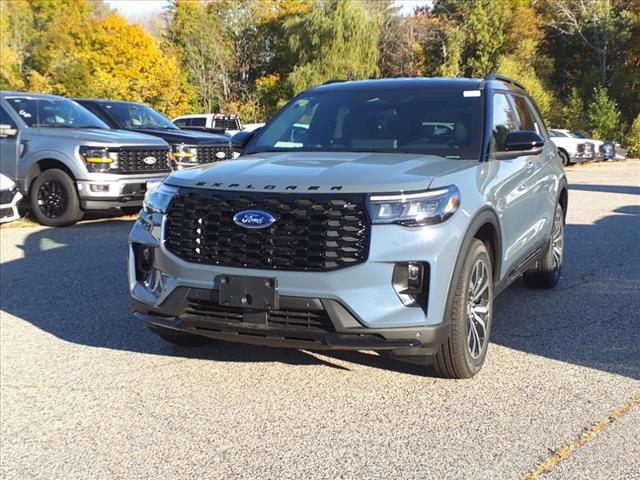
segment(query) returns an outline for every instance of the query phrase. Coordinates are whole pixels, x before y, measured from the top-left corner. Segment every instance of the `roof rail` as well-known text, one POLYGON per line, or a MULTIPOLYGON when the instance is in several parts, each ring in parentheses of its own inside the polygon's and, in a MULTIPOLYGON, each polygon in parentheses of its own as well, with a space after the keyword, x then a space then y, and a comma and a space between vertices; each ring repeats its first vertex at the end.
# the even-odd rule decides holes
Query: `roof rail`
POLYGON ((335 83, 344 82, 347 80, 339 79, 331 79, 322 83, 322 85, 327 85, 335 83))
POLYGON ((501 81, 512 84, 513 85, 523 90, 527 90, 526 89, 523 85, 508 77, 499 74, 492 73, 488 74, 484 77, 484 81, 491 80, 496 80, 501 81))

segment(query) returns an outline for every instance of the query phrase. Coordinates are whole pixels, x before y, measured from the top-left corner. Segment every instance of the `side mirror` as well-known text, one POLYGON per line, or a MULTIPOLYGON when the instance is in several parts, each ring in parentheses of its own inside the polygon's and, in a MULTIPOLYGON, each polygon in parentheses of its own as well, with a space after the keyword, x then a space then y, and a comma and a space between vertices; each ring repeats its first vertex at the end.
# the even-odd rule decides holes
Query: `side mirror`
POLYGON ((250 131, 241 131, 232 136, 230 140, 230 145, 233 151, 237 152, 241 152, 249 142, 263 127, 250 131))
POLYGON ((4 124, 0 124, 0 138, 16 137, 17 133, 17 129, 12 127, 11 125, 4 124))
POLYGON ((544 145, 545 141, 536 131, 512 131, 506 135, 504 146, 504 151, 510 152, 521 151, 533 152, 533 151, 541 149, 544 145))

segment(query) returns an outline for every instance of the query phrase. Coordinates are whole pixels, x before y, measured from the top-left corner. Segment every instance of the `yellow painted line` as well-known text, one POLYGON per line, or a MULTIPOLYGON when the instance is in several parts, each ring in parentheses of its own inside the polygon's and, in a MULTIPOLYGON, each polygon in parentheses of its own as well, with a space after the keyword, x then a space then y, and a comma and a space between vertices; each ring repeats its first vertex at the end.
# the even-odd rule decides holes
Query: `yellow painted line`
POLYGON ((586 430, 577 440, 562 447, 553 455, 522 477, 522 480, 533 480, 539 478, 539 476, 549 472, 558 464, 569 457, 570 455, 590 441, 594 439, 600 434, 612 423, 628 412, 632 408, 640 403, 640 392, 622 405, 613 410, 608 416, 586 430))

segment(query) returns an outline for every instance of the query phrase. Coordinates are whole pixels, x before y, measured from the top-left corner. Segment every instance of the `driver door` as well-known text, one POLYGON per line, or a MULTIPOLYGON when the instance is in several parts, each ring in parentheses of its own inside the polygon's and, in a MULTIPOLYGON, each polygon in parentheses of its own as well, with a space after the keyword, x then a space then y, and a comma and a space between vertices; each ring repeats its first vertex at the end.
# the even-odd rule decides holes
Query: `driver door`
POLYGON ((0 172, 17 182, 17 167, 20 137, 20 132, 17 126, 17 122, 13 120, 7 111, 4 106, 0 105, 0 125, 8 126, 15 131, 15 135, 8 135, 0 133, 0 172))

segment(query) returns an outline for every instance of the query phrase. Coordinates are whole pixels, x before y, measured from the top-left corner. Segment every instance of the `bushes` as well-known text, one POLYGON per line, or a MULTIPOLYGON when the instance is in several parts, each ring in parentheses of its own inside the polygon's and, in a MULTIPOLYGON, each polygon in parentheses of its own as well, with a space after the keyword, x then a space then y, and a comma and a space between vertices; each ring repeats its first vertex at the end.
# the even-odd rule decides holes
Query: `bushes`
POLYGON ((622 127, 620 119, 620 112, 616 102, 608 96, 607 89, 599 87, 594 90, 594 95, 587 109, 587 117, 593 138, 603 140, 611 140, 620 139, 622 131, 622 127))
POLYGON ((628 133, 626 141, 626 145, 628 152, 628 156, 631 157, 640 158, 640 113, 635 119, 632 124, 628 133))

